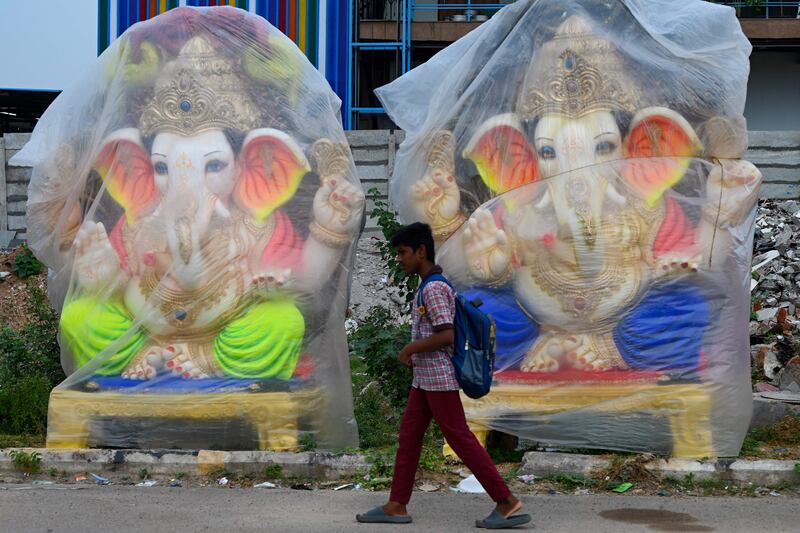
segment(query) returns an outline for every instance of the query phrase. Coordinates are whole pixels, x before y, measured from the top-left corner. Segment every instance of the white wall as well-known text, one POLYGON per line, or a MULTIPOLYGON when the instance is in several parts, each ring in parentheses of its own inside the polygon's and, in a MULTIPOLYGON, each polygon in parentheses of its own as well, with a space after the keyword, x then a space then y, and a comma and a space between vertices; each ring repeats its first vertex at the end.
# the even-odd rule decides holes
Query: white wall
POLYGON ((780 51, 754 50, 751 56, 751 68, 745 112, 749 130, 761 131, 778 130, 800 131, 800 51, 780 51))
POLYGON ((93 63, 97 56, 98 0, 0 0, 0 89, 62 90, 85 69, 93 63))

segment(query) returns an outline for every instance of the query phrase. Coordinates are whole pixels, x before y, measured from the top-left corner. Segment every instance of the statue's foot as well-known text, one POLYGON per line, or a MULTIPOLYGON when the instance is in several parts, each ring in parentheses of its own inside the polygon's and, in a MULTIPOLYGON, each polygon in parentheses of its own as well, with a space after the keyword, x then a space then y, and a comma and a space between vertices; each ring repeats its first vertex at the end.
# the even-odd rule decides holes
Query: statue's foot
POLYGON ((535 343, 533 347, 528 353, 519 368, 525 372, 555 372, 559 370, 564 357, 574 353, 580 348, 581 342, 581 338, 574 336, 566 336, 548 335, 535 343))
POLYGON ((617 369, 624 369, 628 367, 624 362, 614 344, 613 338, 602 338, 591 335, 580 335, 580 347, 566 356, 566 358, 570 365, 579 370, 599 372, 617 369))
POLYGON ((690 253, 676 253, 670 252, 659 257, 657 267, 657 273, 666 276, 674 276, 687 273, 696 273, 699 268, 699 263, 701 259, 701 255, 690 253))
POLYGON ((135 380, 148 380, 154 378, 162 367, 167 358, 172 355, 169 351, 158 347, 151 347, 143 356, 138 358, 124 370, 120 377, 135 380))
POLYGON ((193 359, 188 349, 185 345, 178 345, 174 350, 171 357, 165 362, 165 368, 172 373, 173 376, 178 376, 184 379, 200 379, 209 377, 209 375, 200 368, 193 359))

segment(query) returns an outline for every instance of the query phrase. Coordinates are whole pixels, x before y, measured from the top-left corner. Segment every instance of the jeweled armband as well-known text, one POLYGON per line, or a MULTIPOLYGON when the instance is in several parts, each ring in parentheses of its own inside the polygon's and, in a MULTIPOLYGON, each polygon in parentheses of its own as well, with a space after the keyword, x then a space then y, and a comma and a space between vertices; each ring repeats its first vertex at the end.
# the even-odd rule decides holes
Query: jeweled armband
POLYGON ((314 221, 309 225, 310 234, 319 242, 333 248, 343 248, 349 245, 353 240, 351 235, 338 233, 331 231, 314 221))

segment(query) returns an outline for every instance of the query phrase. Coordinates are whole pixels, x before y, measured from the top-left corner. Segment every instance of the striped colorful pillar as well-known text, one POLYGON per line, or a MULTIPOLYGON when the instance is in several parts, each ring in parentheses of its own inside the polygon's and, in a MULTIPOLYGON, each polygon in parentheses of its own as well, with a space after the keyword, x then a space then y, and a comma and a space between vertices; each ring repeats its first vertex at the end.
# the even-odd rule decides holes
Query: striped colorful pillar
MULTIPOLYGON (((149 19, 179 6, 179 0, 98 0, 98 55, 104 51, 113 40, 135 23, 149 19)), ((247 0, 238 0, 246 5, 247 0)))
POLYGON ((347 64, 349 53, 347 38, 347 28, 351 23, 347 0, 131 0, 98 0, 99 9, 98 32, 98 56, 117 37, 135 23, 152 18, 180 5, 196 7, 233 6, 260 15, 293 40, 313 65, 319 68, 346 106, 347 102, 347 64))

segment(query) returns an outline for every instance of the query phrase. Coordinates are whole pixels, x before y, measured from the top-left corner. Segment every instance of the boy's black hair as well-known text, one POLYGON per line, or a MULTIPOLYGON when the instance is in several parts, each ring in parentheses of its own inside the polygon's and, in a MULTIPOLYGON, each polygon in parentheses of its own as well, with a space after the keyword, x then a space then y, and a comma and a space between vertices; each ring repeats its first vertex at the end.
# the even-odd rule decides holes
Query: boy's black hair
POLYGON ((395 249, 401 246, 407 246, 415 251, 419 249, 421 245, 425 245, 426 256, 429 261, 435 262, 435 247, 431 229, 429 225, 420 222, 416 222, 409 225, 401 227, 391 238, 391 244, 395 249))

